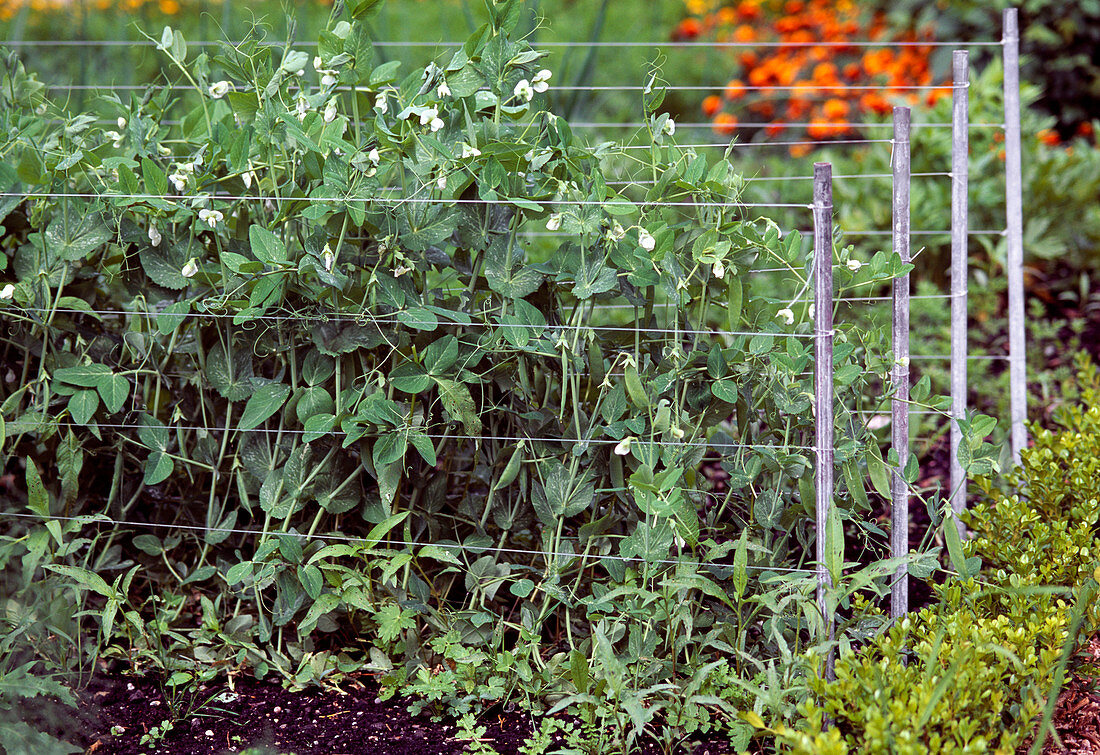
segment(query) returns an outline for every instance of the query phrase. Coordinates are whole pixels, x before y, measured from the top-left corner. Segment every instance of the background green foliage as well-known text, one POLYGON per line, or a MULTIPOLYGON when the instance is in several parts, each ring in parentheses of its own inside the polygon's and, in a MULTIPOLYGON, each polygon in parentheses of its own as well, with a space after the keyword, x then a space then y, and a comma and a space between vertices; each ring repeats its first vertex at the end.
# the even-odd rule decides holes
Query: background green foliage
MULTIPOLYGON (((462 47, 408 73, 376 55, 365 24, 331 19, 316 53, 262 44, 259 31, 238 45, 198 53, 171 27, 155 38, 178 86, 127 98, 101 94, 89 114, 69 115, 10 57, 4 128, 3 280, 12 294, 0 307, 8 379, 1 390, 5 467, 19 473, 19 507, 33 519, 8 522, 11 610, 35 616, 34 632, 97 633, 64 667, 83 668, 102 655, 162 676, 176 716, 196 705, 194 686, 224 667, 279 674, 290 684, 328 683, 364 666, 381 673, 385 687, 418 695, 414 707, 462 714, 508 698, 580 714, 589 752, 631 751, 646 737, 672 752, 683 740, 718 728, 744 743, 750 732, 736 711, 751 706, 784 720, 807 691, 799 657, 819 644, 823 619, 813 602, 812 349, 808 261, 801 240, 736 205, 743 184, 728 163, 676 145, 656 71, 641 98, 647 146, 588 145, 544 105, 542 55, 514 36, 523 6, 503 2, 462 47), (720 496, 700 469, 708 455, 729 475, 720 496), (56 611, 76 591, 82 611, 56 611)), ((884 533, 865 515, 887 475, 866 411, 882 405, 889 355, 883 330, 839 322, 836 335, 837 463, 844 472, 829 529, 830 606, 843 635, 863 636, 882 621, 851 602, 858 591, 880 597, 895 564, 882 562, 884 533), (844 562, 844 531, 856 547, 844 562)), ((850 250, 836 251, 839 293, 886 282, 908 269, 889 254, 849 267, 850 250)), ((943 407, 918 386, 914 399, 943 407)), ((916 554, 924 574, 934 557, 916 554)))

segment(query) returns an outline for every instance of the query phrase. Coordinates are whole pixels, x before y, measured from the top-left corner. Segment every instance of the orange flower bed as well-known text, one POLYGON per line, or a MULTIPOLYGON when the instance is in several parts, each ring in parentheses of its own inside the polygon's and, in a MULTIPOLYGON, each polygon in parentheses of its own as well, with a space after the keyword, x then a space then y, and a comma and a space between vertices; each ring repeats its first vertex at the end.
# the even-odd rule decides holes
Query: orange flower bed
MULTIPOLYGON (((702 104, 702 114, 714 124, 715 133, 730 135, 762 127, 770 137, 785 131, 784 122, 805 123, 801 130, 787 130, 793 137, 822 141, 855 134, 852 125, 866 117, 888 115, 894 104, 930 105, 951 94, 951 85, 916 91, 906 88, 934 86, 929 60, 933 47, 921 43, 930 38, 930 32, 890 31, 882 13, 868 13, 852 0, 749 0, 702 3, 697 0, 684 0, 691 14, 678 24, 673 39, 706 39, 743 46, 730 47, 731 78, 720 94, 707 95, 702 104), (870 48, 845 43, 881 40, 883 48, 870 48), (753 43, 769 43, 767 47, 752 47, 753 43)), ((791 154, 807 154, 807 145, 792 145, 791 154)))

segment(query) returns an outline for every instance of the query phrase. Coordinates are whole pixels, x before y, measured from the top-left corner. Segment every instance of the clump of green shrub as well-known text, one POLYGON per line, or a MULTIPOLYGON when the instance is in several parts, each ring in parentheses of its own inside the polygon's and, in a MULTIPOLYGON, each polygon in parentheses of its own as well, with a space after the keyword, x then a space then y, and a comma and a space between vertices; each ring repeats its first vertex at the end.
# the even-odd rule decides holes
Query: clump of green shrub
POLYGON ((1080 403, 1059 408, 1055 430, 1034 429, 1034 445, 1022 453, 1022 465, 1006 479, 1007 494, 985 478, 976 483, 987 498, 963 517, 975 536, 964 545, 969 564, 978 556, 985 566, 979 575, 955 575, 934 589, 939 603, 907 617, 861 649, 841 652, 834 683, 815 676, 810 685, 816 698, 800 706, 804 718, 799 731, 775 728, 778 741, 791 752, 1002 752, 1009 753, 1028 740, 1051 692, 1065 647, 1100 628, 1100 612, 1082 596, 1094 588, 1100 541, 1096 532, 1100 503, 1093 481, 1100 466, 1100 376, 1095 365, 1080 358, 1076 388, 1080 403), (1079 602, 1085 631, 1080 633, 1071 615, 1075 597, 1079 602), (826 717, 836 721, 836 728, 826 732, 823 726, 826 717))

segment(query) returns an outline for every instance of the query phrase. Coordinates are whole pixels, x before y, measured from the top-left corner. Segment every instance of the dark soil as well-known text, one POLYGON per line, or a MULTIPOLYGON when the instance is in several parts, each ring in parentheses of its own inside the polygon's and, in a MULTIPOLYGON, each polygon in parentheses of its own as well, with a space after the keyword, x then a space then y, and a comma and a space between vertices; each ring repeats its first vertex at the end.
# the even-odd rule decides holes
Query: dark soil
MULTIPOLYGON (((288 691, 278 684, 246 677, 205 687, 199 699, 207 704, 176 709, 175 723, 164 736, 143 744, 141 739, 174 715, 159 686, 151 679, 123 677, 99 677, 83 692, 78 712, 47 715, 41 706, 24 716, 39 727, 78 745, 89 755, 215 755, 241 752, 250 747, 269 753, 304 755, 456 755, 470 751, 474 743, 464 738, 453 720, 434 721, 426 714, 414 718, 407 710, 408 700, 399 698, 378 702, 379 686, 368 677, 344 683, 339 690, 288 691)), ((497 710, 482 715, 477 725, 487 727, 480 741, 502 755, 517 755, 533 731, 531 715, 517 710, 497 710)), ((729 744, 718 741, 698 744, 694 755, 733 755, 729 744)), ((652 742, 637 752, 647 754, 660 751, 652 742)), ((553 746, 560 746, 565 739, 558 733, 553 746)), ((576 723, 573 718, 557 716, 567 723, 576 723)))

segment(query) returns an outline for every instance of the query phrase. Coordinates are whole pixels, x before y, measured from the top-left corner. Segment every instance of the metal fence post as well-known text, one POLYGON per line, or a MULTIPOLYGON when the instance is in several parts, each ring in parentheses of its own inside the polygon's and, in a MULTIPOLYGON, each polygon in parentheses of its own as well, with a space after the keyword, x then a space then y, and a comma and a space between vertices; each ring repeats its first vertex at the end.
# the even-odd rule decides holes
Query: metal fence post
MULTIPOLYGON (((951 243, 952 252, 951 273, 951 393, 952 399, 950 437, 950 483, 952 495, 952 508, 957 515, 966 507, 966 476, 957 455, 963 437, 956 420, 965 419, 967 404, 968 294, 968 189, 969 67, 967 50, 955 50, 953 55, 952 182, 951 243)), ((958 528, 964 527, 956 517, 958 528)))
MULTIPOLYGON (((832 172, 830 163, 815 163, 813 205, 814 253, 815 418, 816 436, 815 501, 817 581, 817 603, 823 617, 827 639, 833 639, 835 626, 832 613, 827 606, 826 590, 833 585, 826 564, 826 535, 830 508, 832 504, 834 483, 833 333, 832 172)), ((830 649, 825 660, 825 678, 831 680, 835 677, 834 654, 830 649)))
POLYGON ((1004 97, 1007 235, 1007 251, 1006 268, 1008 291, 1011 437, 1011 446, 1014 462, 1019 465, 1021 452, 1027 442, 1025 422, 1027 417, 1026 393, 1025 308, 1023 277, 1022 183, 1019 72, 1019 37, 1017 8, 1006 8, 1003 14, 1004 97))
MULTIPOLYGON (((893 350, 892 385, 894 392, 892 403, 892 447, 897 454, 899 466, 891 477, 891 557, 898 558, 908 555, 909 493, 904 471, 909 458, 909 346, 910 278, 907 272, 893 281, 893 350)), ((892 229, 893 251, 907 265, 910 261, 910 108, 896 106, 893 110, 893 188, 892 229)), ((901 565, 896 569, 891 587, 890 616, 895 619, 908 612, 908 587, 907 566, 901 565)))

